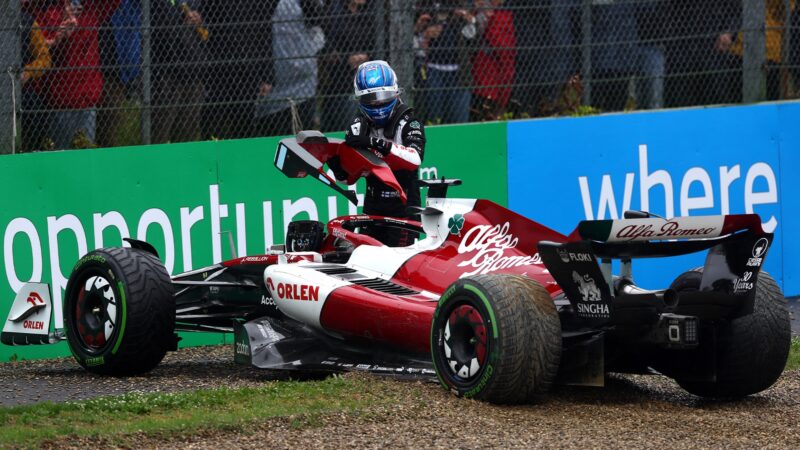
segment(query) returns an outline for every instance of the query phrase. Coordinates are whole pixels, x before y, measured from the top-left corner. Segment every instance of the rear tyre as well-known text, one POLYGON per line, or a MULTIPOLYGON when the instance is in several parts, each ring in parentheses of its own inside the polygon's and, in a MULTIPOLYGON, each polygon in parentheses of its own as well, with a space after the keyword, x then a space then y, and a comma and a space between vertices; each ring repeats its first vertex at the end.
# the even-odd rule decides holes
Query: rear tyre
MULTIPOLYGON (((786 301, 780 289, 772 277, 763 270, 758 276, 756 287, 754 310, 752 314, 735 319, 719 328, 716 355, 716 381, 690 381, 675 377, 678 384, 690 393, 703 397, 720 398, 739 398, 760 392, 772 386, 780 376, 786 364, 790 348, 791 328, 786 301)), ((682 290, 698 289, 702 272, 692 271, 678 277, 676 283, 680 280, 682 290)))
POLYGON ((174 330, 175 312, 172 283, 166 270, 156 256, 146 252, 130 248, 106 248, 92 251, 78 261, 67 283, 64 304, 64 322, 69 346, 76 361, 88 371, 100 374, 120 376, 141 374, 154 368, 175 344, 174 330))
POLYGON ((431 335, 431 349, 435 369, 442 386, 460 396, 504 404, 531 402, 550 388, 557 373, 561 354, 561 336, 560 321, 553 301, 545 289, 538 283, 525 276, 505 275, 483 275, 461 279, 450 286, 440 300, 433 319, 431 335))

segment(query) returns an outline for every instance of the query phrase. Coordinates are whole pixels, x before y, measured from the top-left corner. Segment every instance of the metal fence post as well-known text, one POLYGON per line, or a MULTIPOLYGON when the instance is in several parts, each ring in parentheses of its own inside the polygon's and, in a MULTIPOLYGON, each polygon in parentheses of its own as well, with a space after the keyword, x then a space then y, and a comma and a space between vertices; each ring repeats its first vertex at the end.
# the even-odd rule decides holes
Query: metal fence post
MULTIPOLYGON (((789 70, 791 50, 790 45, 792 42, 792 35, 793 31, 791 26, 792 24, 792 0, 784 0, 784 12, 782 32, 783 31, 781 46, 780 90, 780 99, 788 98, 790 87, 789 78, 789 70)), ((794 82, 797 84, 800 80, 798 80, 794 82)), ((800 4, 795 7, 800 8, 800 4)))
MULTIPOLYGON (((413 57, 413 33, 408 31, 414 28, 414 9, 411 0, 389 0, 390 5, 389 50, 389 60, 396 73, 401 86, 405 88, 406 92, 410 92, 413 87, 414 62, 413 57)), ((413 96, 406 96, 405 100, 413 106, 413 96)))
POLYGON ((742 27, 744 35, 743 63, 742 68, 743 72, 742 97, 744 102, 755 102, 764 100, 766 96, 766 79, 764 70, 766 61, 765 8, 765 0, 742 0, 742 27))
POLYGON ((592 97, 592 17, 592 0, 583 0, 581 8, 581 69, 583 88, 582 101, 584 105, 591 105, 592 97))
POLYGON ((19 71, 21 67, 20 36, 20 0, 8 0, 0 4, 0 67, 2 71, 0 75, 0 153, 14 153, 16 148, 15 124, 16 114, 20 108, 20 94, 19 71))
POLYGON ((151 7, 151 0, 142 0, 141 4, 142 10, 142 28, 141 32, 142 36, 142 98, 141 121, 141 142, 146 145, 151 144, 152 112, 152 76, 151 53, 151 7))
POLYGON ((379 0, 375 2, 374 9, 376 31, 375 38, 374 51, 377 58, 375 59, 386 59, 386 35, 385 30, 386 18, 391 17, 391 10, 387 11, 387 5, 386 0, 379 0))

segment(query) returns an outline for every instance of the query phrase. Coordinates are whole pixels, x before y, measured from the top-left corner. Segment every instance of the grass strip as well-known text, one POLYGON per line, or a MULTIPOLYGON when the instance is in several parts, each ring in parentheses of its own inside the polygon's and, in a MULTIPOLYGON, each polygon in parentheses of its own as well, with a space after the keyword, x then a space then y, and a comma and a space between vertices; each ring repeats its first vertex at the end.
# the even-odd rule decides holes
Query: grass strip
POLYGON ((800 337, 796 336, 791 339, 790 351, 785 370, 787 371, 796 370, 800 370, 800 337))
POLYGON ((90 437, 101 436, 112 439, 133 433, 143 433, 149 435, 169 433, 183 434, 202 429, 235 428, 257 420, 300 415, 311 417, 332 412, 352 412, 389 400, 374 393, 363 380, 338 377, 332 377, 322 381, 304 382, 290 381, 270 382, 261 387, 224 388, 186 392, 145 394, 135 393, 76 402, 54 403, 47 402, 34 405, 0 408, 0 448, 38 446, 41 442, 67 435, 90 437))

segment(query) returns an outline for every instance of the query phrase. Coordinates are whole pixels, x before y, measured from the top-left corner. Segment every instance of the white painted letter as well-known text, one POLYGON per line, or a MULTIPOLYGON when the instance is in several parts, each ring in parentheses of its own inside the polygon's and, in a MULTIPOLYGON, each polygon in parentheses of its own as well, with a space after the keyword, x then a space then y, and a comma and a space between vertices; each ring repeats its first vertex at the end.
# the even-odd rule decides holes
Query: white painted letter
MULTIPOLYGON (((753 206, 759 204, 773 204, 778 202, 776 182, 775 176, 770 166, 763 162, 759 162, 750 167, 746 175, 745 186, 745 210, 748 214, 754 212, 753 206), (767 183, 767 191, 763 192, 753 192, 754 181, 758 177, 763 177, 767 183)), ((777 226, 777 220, 774 215, 761 225, 766 233, 773 233, 777 226)))
POLYGON ((220 235, 221 229, 220 218, 228 218, 228 205, 219 203, 219 185, 209 185, 210 201, 211 235, 212 243, 212 259, 215 264, 222 261, 221 242, 221 237, 220 235))
POLYGON ((246 235, 246 226, 245 203, 237 203, 235 206, 237 233, 237 239, 236 237, 238 256, 241 257, 247 255, 246 235))
POLYGON ((32 271, 31 277, 27 282, 40 282, 42 275, 42 252, 40 239, 34 225, 29 219, 20 217, 12 220, 7 227, 4 234, 3 247, 7 278, 10 286, 15 293, 20 289, 25 282, 18 279, 16 271, 13 244, 15 236, 20 233, 25 234, 28 238, 31 247, 32 271))
POLYGON ((735 165, 729 171, 727 166, 720 167, 720 182, 721 204, 721 214, 725 215, 730 214, 730 198, 729 187, 731 183, 740 177, 740 169, 739 165, 735 165))
POLYGON ((329 196, 328 199, 328 219, 329 221, 337 217, 338 215, 337 204, 337 200, 336 196, 329 196))
MULTIPOLYGON (((584 209, 585 216, 587 220, 600 220, 605 218, 606 209, 608 209, 610 219, 617 219, 621 216, 619 216, 610 175, 605 174, 602 179, 598 209, 596 219, 592 210, 590 192, 587 177, 579 177, 579 183, 584 209)), ((635 177, 635 173, 627 173, 625 179, 623 203, 623 211, 629 210, 631 201, 633 185, 635 177)))
POLYGON ((203 206, 198 206, 190 211, 187 207, 180 208, 181 233, 183 261, 183 271, 188 271, 193 270, 191 238, 191 229, 194 224, 200 221, 204 218, 203 206))
POLYGON ((356 193, 356 197, 359 205, 354 205, 353 203, 348 200, 347 205, 348 203, 348 215, 358 215, 358 206, 360 205, 363 206, 364 202, 364 194, 357 193, 356 184, 353 185, 348 187, 348 189, 356 193))
POLYGON ((145 211, 140 218, 137 229, 137 239, 146 241, 147 231, 150 225, 155 224, 160 226, 164 235, 164 243, 165 247, 164 260, 164 264, 168 273, 173 273, 174 265, 175 253, 174 236, 169 219, 164 211, 156 208, 152 208, 145 211))
MULTIPOLYGON (((120 234, 120 238, 125 238, 130 237, 130 233, 124 218, 118 211, 111 211, 105 214, 101 214, 97 213, 93 214, 95 244, 95 248, 101 248, 104 246, 103 239, 103 231, 109 227, 116 227, 120 234)), ((123 246, 131 247, 128 243, 123 241, 123 246)))
POLYGON ((63 328, 62 303, 62 290, 65 289, 68 280, 61 271, 60 262, 60 257, 58 245, 58 234, 63 231, 67 230, 72 231, 76 238, 78 254, 77 257, 68 259, 72 262, 83 256, 88 252, 85 231, 81 223, 77 217, 71 214, 67 214, 58 218, 51 216, 47 217, 49 250, 50 256, 53 303, 55 322, 55 328, 63 328))
POLYGON ((309 214, 309 220, 318 220, 318 215, 316 205, 312 199, 307 197, 303 197, 294 202, 287 200, 283 200, 283 229, 284 243, 285 241, 285 235, 288 225, 294 218, 298 214, 305 212, 309 214))
POLYGON ((272 214, 272 201, 264 201, 263 206, 264 237, 265 253, 269 250, 272 245, 274 245, 273 221, 272 214))
POLYGON ((650 212, 649 199, 649 190, 659 183, 663 186, 665 193, 666 218, 670 218, 674 217, 673 187, 671 178, 668 172, 662 170, 658 170, 648 175, 648 152, 647 145, 643 144, 639 146, 640 195, 641 209, 646 212, 650 212))
POLYGON ((681 185, 680 204, 681 212, 681 216, 689 216, 692 209, 697 209, 710 208, 714 206, 713 195, 713 188, 709 174, 701 168, 693 167, 687 171, 683 178, 681 185), (703 195, 696 197, 689 197, 689 191, 693 182, 700 182, 703 187, 703 195))

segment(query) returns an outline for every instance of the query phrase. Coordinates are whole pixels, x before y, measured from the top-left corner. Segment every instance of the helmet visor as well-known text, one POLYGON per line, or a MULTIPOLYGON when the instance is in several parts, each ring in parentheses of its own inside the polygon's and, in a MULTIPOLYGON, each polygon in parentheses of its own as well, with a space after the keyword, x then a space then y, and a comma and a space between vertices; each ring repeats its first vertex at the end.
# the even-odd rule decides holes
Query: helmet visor
POLYGON ((371 92, 363 94, 356 99, 363 105, 368 106, 380 106, 388 103, 397 98, 400 92, 383 90, 381 91, 371 92))

